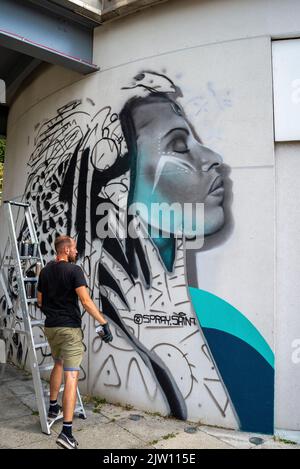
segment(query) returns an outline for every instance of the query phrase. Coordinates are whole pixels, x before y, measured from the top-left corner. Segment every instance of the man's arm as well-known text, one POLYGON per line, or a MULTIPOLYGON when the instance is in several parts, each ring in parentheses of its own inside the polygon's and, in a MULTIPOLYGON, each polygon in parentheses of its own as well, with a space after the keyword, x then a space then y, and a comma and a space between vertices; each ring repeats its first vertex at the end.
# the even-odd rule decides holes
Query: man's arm
POLYGON ((37 303, 40 309, 42 306, 42 293, 39 291, 37 291, 37 303))
POLYGON ((75 290, 79 298, 84 309, 95 319, 102 325, 106 324, 107 322, 104 317, 102 313, 100 311, 96 306, 90 296, 86 287, 82 286, 75 289, 75 290))
POLYGON ((42 306, 42 270, 39 274, 38 278, 37 289, 37 303, 39 308, 43 307, 42 306))

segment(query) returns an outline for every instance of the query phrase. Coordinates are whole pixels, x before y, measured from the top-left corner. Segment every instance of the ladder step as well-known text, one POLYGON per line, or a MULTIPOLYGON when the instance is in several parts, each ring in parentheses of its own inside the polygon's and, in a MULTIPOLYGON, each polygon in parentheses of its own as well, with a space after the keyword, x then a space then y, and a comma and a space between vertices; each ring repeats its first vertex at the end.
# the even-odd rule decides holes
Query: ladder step
POLYGON ((37 277, 24 277, 23 280, 26 281, 36 282, 38 279, 37 277))
POLYGON ((38 343, 34 344, 34 348, 36 349, 45 347, 49 346, 48 342, 40 342, 42 343, 38 343))
POLYGON ((27 302, 33 304, 37 302, 37 298, 27 298, 27 302))
POLYGON ((20 256, 20 260, 34 259, 38 259, 41 257, 37 256, 20 256))
POLYGON ((16 202, 12 200, 7 200, 3 201, 4 203, 5 204, 13 205, 15 206, 27 208, 31 205, 28 203, 16 202))
POLYGON ((51 370, 53 369, 54 365, 53 363, 51 363, 47 364, 41 365, 38 367, 40 372, 51 370))
POLYGON ((75 406, 74 413, 80 413, 84 414, 84 410, 82 406, 77 406, 76 408, 75 406))
POLYGON ((32 320, 31 322, 31 326, 36 326, 40 325, 44 326, 44 320, 40 319, 42 320, 32 320))

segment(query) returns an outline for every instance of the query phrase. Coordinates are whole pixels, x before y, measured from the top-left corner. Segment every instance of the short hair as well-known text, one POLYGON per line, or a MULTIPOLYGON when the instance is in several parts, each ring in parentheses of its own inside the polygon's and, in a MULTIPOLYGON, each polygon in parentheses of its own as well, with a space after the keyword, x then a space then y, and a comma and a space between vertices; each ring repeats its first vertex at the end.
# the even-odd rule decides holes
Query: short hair
POLYGON ((55 244, 55 249, 56 253, 61 252, 65 246, 70 247, 73 240, 72 238, 66 235, 61 235, 56 238, 55 241, 54 246, 55 244))

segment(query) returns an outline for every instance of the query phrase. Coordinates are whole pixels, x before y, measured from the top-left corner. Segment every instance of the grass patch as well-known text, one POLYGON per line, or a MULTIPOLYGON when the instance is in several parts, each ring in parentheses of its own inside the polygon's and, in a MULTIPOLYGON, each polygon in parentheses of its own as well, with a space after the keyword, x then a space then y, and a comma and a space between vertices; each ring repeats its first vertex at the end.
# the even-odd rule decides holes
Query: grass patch
POLYGON ((159 440, 153 440, 147 443, 150 445, 154 445, 157 444, 159 440))
POLYGON ((106 399, 99 396, 87 395, 83 395, 82 398, 84 404, 88 404, 93 403, 94 405, 105 404, 107 403, 106 399))
POLYGON ((174 433, 170 433, 168 434, 163 436, 162 439, 165 440, 170 439, 175 437, 177 435, 174 433))
POLYGON ((32 415, 37 416, 39 415, 39 412, 37 411, 32 411, 32 415))
POLYGON ((276 441, 280 443, 288 444, 292 445, 296 445, 297 443, 293 441, 286 439, 275 436, 274 439, 274 441, 276 441))
POLYGON ((124 409, 129 410, 131 410, 135 407, 131 406, 133 405, 128 404, 124 405, 124 409))
POLYGON ((98 396, 86 395, 85 394, 82 398, 84 404, 93 404, 93 412, 96 413, 100 413, 102 406, 107 403, 106 399, 98 396))
POLYGON ((144 411, 145 414, 150 416, 163 417, 159 412, 144 411))

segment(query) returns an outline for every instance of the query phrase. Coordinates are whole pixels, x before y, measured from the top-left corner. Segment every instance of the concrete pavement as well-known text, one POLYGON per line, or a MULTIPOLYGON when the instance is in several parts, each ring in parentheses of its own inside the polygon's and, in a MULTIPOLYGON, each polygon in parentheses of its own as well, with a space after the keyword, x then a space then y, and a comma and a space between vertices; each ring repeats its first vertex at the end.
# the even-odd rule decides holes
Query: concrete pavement
MULTIPOLYGON (((74 433, 79 442, 81 449, 137 449, 141 448, 150 449, 266 449, 300 449, 300 445, 292 444, 282 441, 276 441, 273 436, 246 433, 206 426, 164 417, 128 407, 109 404, 96 398, 86 396, 85 408, 88 416, 87 420, 74 419, 74 433)), ((55 423, 52 428, 52 434, 48 436, 41 433, 31 375, 8 364, 0 364, 0 448, 31 449, 57 449, 55 442, 57 435, 61 429, 61 421, 55 423)))

